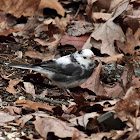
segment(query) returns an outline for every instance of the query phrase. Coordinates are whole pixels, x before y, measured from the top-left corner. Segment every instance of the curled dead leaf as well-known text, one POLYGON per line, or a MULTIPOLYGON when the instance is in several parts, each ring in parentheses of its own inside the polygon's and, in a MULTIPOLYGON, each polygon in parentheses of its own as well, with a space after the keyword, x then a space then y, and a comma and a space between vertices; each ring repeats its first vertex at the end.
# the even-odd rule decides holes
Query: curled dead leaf
POLYGON ((62 6, 58 1, 59 0, 41 0, 41 3, 40 1, 38 12, 40 12, 41 16, 43 13, 43 9, 46 8, 55 9, 59 15, 60 14, 62 16, 64 16, 65 12, 65 10, 62 6))
POLYGON ((39 111, 39 108, 45 109, 51 112, 53 112, 53 108, 55 108, 55 106, 52 106, 45 104, 37 102, 33 102, 28 100, 17 100, 16 103, 17 106, 22 106, 23 109, 29 108, 36 111, 39 111))
POLYGON ((108 63, 106 62, 115 61, 120 62, 122 59, 124 55, 122 54, 118 54, 116 55, 110 56, 103 59, 103 62, 108 63))
POLYGON ((87 135, 77 129, 73 127, 70 127, 68 123, 62 121, 55 118, 48 117, 46 118, 36 117, 36 120, 34 122, 35 128, 40 135, 45 138, 46 138, 48 133, 50 132, 54 132, 55 136, 57 136, 61 138, 63 138, 72 137, 75 131, 78 131, 79 132, 79 136, 87 137, 85 136, 87 135))
POLYGON ((18 91, 13 87, 15 86, 20 82, 23 80, 17 78, 15 79, 10 79, 8 87, 6 89, 7 92, 14 94, 18 93, 18 91))
POLYGON ((8 13, 12 14, 17 17, 20 17, 21 15, 28 16, 34 15, 34 14, 37 9, 40 2, 40 0, 19 0, 21 1, 17 0, 3 0, 5 1, 0 1, 0 6, 1 4, 0 10, 2 10, 8 13))
POLYGON ((54 55, 52 55, 49 53, 41 53, 37 51, 27 51, 26 53, 25 51, 25 56, 27 56, 31 58, 41 59, 42 61, 46 61, 50 59, 53 59, 54 57, 54 55))

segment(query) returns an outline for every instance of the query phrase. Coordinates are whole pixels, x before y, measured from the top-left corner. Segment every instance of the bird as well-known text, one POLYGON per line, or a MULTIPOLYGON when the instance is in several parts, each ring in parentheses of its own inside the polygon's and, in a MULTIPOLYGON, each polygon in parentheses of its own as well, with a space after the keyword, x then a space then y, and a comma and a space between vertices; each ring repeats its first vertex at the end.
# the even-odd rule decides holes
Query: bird
POLYGON ((33 70, 40 73, 45 75, 52 83, 52 84, 57 86, 60 88, 64 89, 77 87, 78 86, 85 82, 92 74, 95 68, 95 64, 94 59, 95 61, 95 56, 93 52, 89 49, 84 49, 80 50, 68 55, 60 57, 60 58, 50 60, 39 63, 29 64, 11 63, 7 63, 5 64, 11 67, 25 69, 33 70))

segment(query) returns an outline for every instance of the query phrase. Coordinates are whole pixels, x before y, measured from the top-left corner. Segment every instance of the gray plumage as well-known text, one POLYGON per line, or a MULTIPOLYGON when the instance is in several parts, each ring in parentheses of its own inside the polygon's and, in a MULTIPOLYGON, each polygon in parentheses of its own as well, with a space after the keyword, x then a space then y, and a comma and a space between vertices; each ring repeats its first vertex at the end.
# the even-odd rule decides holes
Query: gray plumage
POLYGON ((24 69, 28 69, 36 71, 45 75, 51 80, 54 85, 56 85, 61 88, 70 88, 75 87, 81 84, 87 80, 92 74, 94 69, 94 62, 93 57, 94 59, 94 53, 89 49, 82 49, 84 50, 76 51, 75 53, 61 57, 57 59, 54 59, 46 61, 41 63, 31 64, 26 64, 12 63, 6 64, 11 67, 24 69))

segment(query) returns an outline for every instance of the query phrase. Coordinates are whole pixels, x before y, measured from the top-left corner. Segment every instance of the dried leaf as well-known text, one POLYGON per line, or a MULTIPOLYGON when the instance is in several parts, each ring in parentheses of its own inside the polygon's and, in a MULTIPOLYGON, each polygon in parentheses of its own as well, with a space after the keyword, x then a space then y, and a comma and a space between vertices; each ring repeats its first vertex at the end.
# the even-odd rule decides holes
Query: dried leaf
POLYGON ((35 38, 34 41, 38 42, 39 44, 41 44, 42 46, 48 46, 48 48, 51 52, 54 52, 56 49, 59 43, 60 43, 61 35, 60 34, 54 34, 52 40, 49 41, 43 40, 42 39, 35 38), (53 40, 53 41, 52 41, 53 40))
POLYGON ((79 36, 83 35, 87 33, 91 33, 93 29, 93 25, 91 23, 84 21, 71 21, 71 24, 67 27, 68 29, 67 30, 67 34, 70 36, 79 36))
POLYGON ((25 56, 27 56, 31 58, 41 59, 42 61, 46 61, 54 58, 54 56, 49 53, 41 53, 37 51, 27 51, 26 53, 25 51, 25 56))
POLYGON ((104 21, 105 21, 109 20, 112 16, 112 14, 108 13, 102 13, 96 12, 92 12, 91 18, 94 22, 95 21, 102 19, 104 21))
POLYGON ((22 106, 23 109, 29 108, 33 110, 38 111, 39 109, 40 108, 45 109, 51 112, 53 112, 53 108, 55 108, 55 106, 52 106, 45 104, 37 102, 33 102, 28 100, 17 100, 16 102, 17 106, 22 106))
POLYGON ((97 48, 98 49, 100 50, 102 54, 114 55, 117 54, 117 53, 114 46, 114 41, 116 40, 120 40, 122 43, 125 39, 125 37, 123 32, 120 26, 116 24, 111 20, 113 19, 110 19, 94 32, 91 35, 91 36, 93 39, 91 40, 91 44, 96 48, 96 45, 97 41, 102 41, 102 43, 98 42, 101 44, 100 48, 97 48))
POLYGON ((85 129, 88 123, 90 118, 92 118, 92 119, 99 116, 100 115, 96 112, 91 112, 93 113, 86 113, 86 114, 79 117, 75 117, 75 118, 69 120, 69 122, 77 126, 77 125, 80 126, 78 125, 85 127, 85 129))
POLYGON ((13 87, 15 86, 20 82, 23 80, 17 78, 15 79, 10 79, 8 87, 6 89, 7 92, 14 94, 18 93, 18 91, 15 91, 17 90, 13 87))
POLYGON ((41 1, 39 5, 39 9, 38 9, 42 16, 43 12, 43 9, 46 8, 55 9, 59 15, 60 14, 62 16, 64 16, 65 12, 65 10, 62 6, 58 1, 59 0, 41 0, 41 1))
POLYGON ((140 113, 140 107, 139 109, 140 101, 140 91, 134 88, 135 87, 130 87, 127 92, 124 98, 118 102, 116 103, 115 107, 115 111, 119 114, 121 114, 122 111, 127 113, 133 113, 137 111, 138 108, 139 110, 139 115, 140 113))
POLYGON ((55 118, 51 118, 51 117, 46 118, 36 117, 36 121, 34 121, 35 128, 40 135, 45 138, 46 138, 48 133, 50 132, 54 132, 55 135, 61 138, 63 138, 72 137, 74 132, 77 131, 80 133, 78 134, 84 137, 87 135, 85 134, 82 132, 81 132, 77 129, 73 127, 70 127, 68 123, 62 121, 55 118))
POLYGON ((0 126, 2 126, 6 123, 12 121, 16 119, 16 116, 9 115, 9 113, 6 113, 1 111, 0 114, 0 126))
POLYGON ((25 115, 17 121, 19 122, 17 123, 20 123, 20 127, 23 128, 26 122, 27 122, 33 118, 32 114, 29 114, 25 115))
POLYGON ((93 73, 91 77, 85 82, 81 85, 80 86, 80 87, 85 88, 86 88, 92 91, 98 95, 101 95, 106 94, 106 93, 103 87, 100 82, 100 74, 102 67, 102 65, 101 62, 93 73))
POLYGON ((12 14, 17 17, 20 17, 21 15, 28 16, 34 15, 34 14, 37 9, 40 2, 40 0, 19 0, 21 1, 17 0, 3 0, 5 1, 0 1, 0 6, 1 4, 0 10, 2 10, 8 13, 12 14))
POLYGON ((106 62, 115 61, 120 62, 122 59, 124 55, 122 54, 118 54, 116 55, 110 56, 103 59, 103 62, 108 63, 106 62))
MULTIPOLYGON (((119 49, 121 49, 125 54, 129 53, 127 54, 132 54, 132 55, 136 53, 137 49, 136 51, 135 47, 140 46, 140 29, 137 30, 133 36, 133 32, 132 29, 128 28, 126 34, 126 41, 127 42, 123 43, 119 41, 117 41, 117 45, 119 49)), ((137 53, 140 54, 140 52, 137 53)))
POLYGON ((125 11, 129 3, 128 0, 125 1, 121 3, 120 3, 119 7, 117 7, 114 13, 112 18, 110 18, 107 22, 103 24, 97 29, 92 33, 90 37, 84 45, 83 48, 91 48, 92 46, 100 50, 102 54, 114 55, 118 53, 116 52, 115 48, 114 43, 117 39, 118 40, 122 42, 126 41, 125 40, 125 37, 123 32, 120 26, 119 25, 114 23, 113 20, 117 17, 124 11, 125 11))
POLYGON ((31 94, 33 97, 34 99, 36 95, 35 93, 35 89, 33 84, 29 82, 23 82, 25 88, 25 92, 31 94))
POLYGON ((88 38, 90 36, 86 35, 78 37, 70 36, 66 34, 62 36, 60 43, 63 45, 74 45, 72 46, 76 47, 77 50, 83 49, 82 48, 84 44, 88 38))
POLYGON ((11 115, 21 114, 21 108, 16 107, 12 106, 6 106, 5 109, 6 109, 10 112, 10 116, 11 115))

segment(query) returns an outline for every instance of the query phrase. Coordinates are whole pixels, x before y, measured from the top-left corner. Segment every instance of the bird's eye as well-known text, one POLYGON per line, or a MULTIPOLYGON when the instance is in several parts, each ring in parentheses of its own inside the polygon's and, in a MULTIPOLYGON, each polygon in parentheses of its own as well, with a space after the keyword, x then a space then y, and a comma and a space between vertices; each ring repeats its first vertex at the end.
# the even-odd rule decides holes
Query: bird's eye
POLYGON ((82 57, 85 59, 87 59, 87 57, 82 57))

